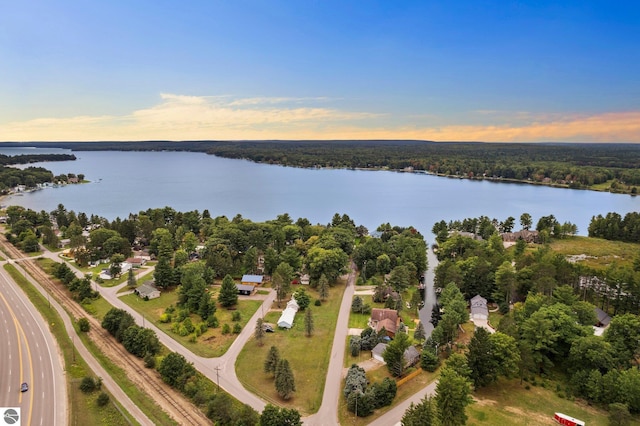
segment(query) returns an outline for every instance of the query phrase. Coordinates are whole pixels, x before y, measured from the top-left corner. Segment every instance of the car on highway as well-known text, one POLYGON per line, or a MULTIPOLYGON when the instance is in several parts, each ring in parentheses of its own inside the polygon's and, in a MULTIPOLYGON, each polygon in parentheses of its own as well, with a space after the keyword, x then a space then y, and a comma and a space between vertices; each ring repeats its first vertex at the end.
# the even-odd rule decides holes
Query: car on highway
POLYGON ((28 384, 25 382, 24 381, 21 385, 21 392, 25 392, 28 391, 28 384))

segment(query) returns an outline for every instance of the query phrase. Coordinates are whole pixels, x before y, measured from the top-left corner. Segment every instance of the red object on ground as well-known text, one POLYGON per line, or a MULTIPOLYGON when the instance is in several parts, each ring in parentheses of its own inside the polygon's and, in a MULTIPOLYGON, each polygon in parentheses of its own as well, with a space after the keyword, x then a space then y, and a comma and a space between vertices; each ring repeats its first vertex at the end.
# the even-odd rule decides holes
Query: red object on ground
POLYGON ((556 420, 559 424, 567 426, 585 426, 585 422, 574 418, 562 413, 555 413, 554 416, 554 420, 556 420))

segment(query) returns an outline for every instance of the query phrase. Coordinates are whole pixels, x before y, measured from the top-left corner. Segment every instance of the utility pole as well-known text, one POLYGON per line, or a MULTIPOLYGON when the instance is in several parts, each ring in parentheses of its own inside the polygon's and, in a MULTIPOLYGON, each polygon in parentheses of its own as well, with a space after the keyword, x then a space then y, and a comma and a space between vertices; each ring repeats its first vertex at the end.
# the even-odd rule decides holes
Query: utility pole
POLYGON ((218 391, 220 387, 219 384, 219 375, 220 367, 218 366, 215 367, 216 375, 217 385, 217 389, 218 391))

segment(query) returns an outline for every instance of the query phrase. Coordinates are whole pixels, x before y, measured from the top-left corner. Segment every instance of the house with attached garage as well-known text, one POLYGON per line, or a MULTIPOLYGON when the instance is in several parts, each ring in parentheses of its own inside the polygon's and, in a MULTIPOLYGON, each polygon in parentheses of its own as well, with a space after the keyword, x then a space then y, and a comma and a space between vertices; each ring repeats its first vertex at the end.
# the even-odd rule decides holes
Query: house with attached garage
POLYGON ((389 337, 393 338, 400 327, 402 321, 397 310, 385 308, 373 308, 369 322, 369 326, 379 333, 384 327, 389 337))
POLYGON ((155 285, 154 281, 147 281, 136 288, 133 293, 137 294, 140 298, 147 300, 154 299, 160 297, 160 292, 155 285))

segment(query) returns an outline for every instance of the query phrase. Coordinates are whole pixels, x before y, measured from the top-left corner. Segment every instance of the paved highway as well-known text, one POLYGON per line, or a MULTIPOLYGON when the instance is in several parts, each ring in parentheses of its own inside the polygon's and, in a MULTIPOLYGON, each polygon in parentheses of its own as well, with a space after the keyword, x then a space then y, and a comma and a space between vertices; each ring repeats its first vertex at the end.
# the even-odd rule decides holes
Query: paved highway
POLYGON ((27 297, 10 278, 0 267, 0 407, 21 407, 21 425, 67 425, 67 394, 65 377, 58 349, 46 322, 29 301, 27 297), (21 392, 20 387, 23 382, 28 383, 29 389, 26 393, 21 392))

